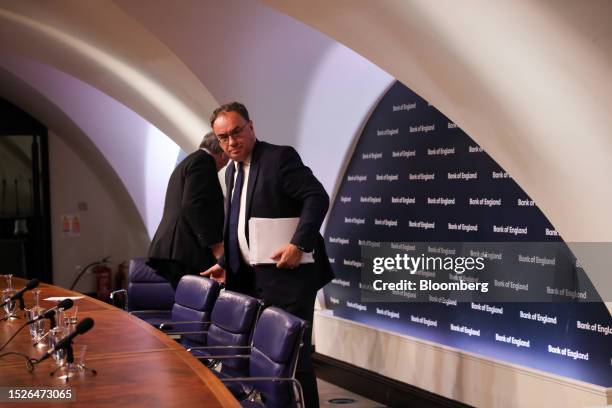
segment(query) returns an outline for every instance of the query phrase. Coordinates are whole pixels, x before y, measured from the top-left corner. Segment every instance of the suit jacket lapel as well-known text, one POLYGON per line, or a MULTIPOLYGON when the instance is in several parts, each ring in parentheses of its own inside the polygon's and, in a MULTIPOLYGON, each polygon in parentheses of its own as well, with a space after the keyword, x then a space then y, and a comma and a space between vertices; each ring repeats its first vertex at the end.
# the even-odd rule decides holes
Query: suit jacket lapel
POLYGON ((245 226, 247 242, 249 241, 249 236, 248 221, 250 217, 251 210, 252 204, 252 199, 257 177, 258 175, 260 164, 259 158, 261 150, 261 143, 258 141, 256 141, 251 158, 251 162, 249 170, 249 174, 247 188, 246 204, 245 213, 245 226))
POLYGON ((234 181, 234 174, 235 170, 234 163, 233 161, 228 164, 225 174, 226 194, 225 206, 224 229, 224 235, 226 235, 229 223, 229 218, 230 206, 234 181))

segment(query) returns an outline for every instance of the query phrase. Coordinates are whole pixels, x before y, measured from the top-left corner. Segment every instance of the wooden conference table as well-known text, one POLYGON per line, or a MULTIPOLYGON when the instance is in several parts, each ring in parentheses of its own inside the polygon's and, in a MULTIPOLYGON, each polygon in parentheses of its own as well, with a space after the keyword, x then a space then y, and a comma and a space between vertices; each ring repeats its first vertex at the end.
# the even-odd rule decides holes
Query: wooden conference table
MULTIPOLYGON (((0 387, 24 387, 53 388, 70 387, 76 395, 76 402, 26 402, 12 403, 0 402, 1 407, 48 406, 64 406, 109 407, 113 406, 130 407, 239 407, 239 404, 223 384, 201 363, 177 343, 148 324, 119 309, 90 297, 85 296, 77 301, 79 321, 86 317, 91 317, 95 323, 92 329, 74 340, 74 345, 87 344, 85 360, 87 366, 96 370, 98 375, 84 374, 70 378, 69 382, 49 375, 55 367, 52 357, 39 364, 32 373, 28 372, 23 358, 13 355, 6 356, 0 359, 0 387)), ((18 351, 36 359, 46 350, 33 347, 27 326, 0 354, 9 351, 18 351)), ((46 284, 39 284, 41 304, 46 309, 56 304, 42 299, 53 296, 84 296, 78 293, 46 284)), ((4 343, 26 320, 0 321, 0 343, 4 343)), ((24 286, 25 280, 13 279, 13 286, 18 289, 24 286)), ((31 291, 25 295, 26 308, 33 304, 31 291)), ((4 279, 0 279, 0 290, 5 288, 4 279)), ((5 316, 2 309, 0 315, 5 316)))

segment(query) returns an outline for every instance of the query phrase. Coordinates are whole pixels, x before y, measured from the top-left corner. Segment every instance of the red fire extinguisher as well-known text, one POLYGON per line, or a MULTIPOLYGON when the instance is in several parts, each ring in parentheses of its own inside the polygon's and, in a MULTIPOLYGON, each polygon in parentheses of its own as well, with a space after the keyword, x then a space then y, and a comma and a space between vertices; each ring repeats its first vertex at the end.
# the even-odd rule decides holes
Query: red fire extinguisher
POLYGON ((97 284, 97 298, 100 300, 106 301, 109 299, 111 291, 112 269, 106 264, 101 263, 97 265, 93 268, 93 272, 96 276, 97 284))
POLYGON ((101 260, 92 262, 82 268, 68 289, 74 290, 81 277, 90 270, 96 275, 97 285, 97 298, 106 302, 108 302, 111 291, 112 270, 109 265, 110 255, 101 260))

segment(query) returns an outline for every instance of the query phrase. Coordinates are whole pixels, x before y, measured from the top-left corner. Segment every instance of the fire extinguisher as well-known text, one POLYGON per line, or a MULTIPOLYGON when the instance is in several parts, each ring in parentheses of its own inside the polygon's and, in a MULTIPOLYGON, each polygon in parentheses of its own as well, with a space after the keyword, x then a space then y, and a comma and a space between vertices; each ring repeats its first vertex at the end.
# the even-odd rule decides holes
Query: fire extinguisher
POLYGON ((109 265, 110 255, 101 260, 92 262, 84 267, 83 267, 70 286, 69 289, 74 290, 81 277, 91 269, 96 275, 97 281, 97 298, 104 301, 108 301, 111 290, 111 285, 112 271, 109 265))
POLYGON ((109 299, 111 291, 112 269, 106 263, 102 263, 93 267, 93 272, 96 276, 97 284, 97 299, 105 301, 109 299))

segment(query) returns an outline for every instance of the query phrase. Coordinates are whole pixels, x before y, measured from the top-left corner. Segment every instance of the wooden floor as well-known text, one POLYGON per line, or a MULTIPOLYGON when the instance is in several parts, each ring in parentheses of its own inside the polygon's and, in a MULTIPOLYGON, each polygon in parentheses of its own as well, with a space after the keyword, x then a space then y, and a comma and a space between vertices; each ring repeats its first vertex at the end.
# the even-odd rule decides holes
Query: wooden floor
POLYGON ((356 394, 320 379, 317 380, 319 393, 320 405, 321 408, 332 408, 336 407, 355 408, 386 408, 383 404, 370 400, 360 395, 356 394))

